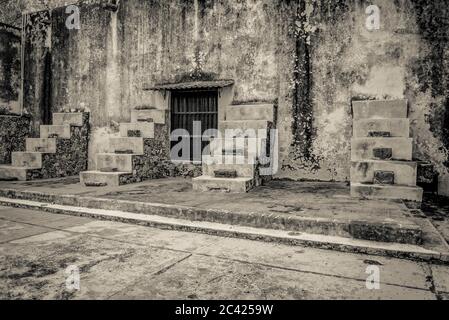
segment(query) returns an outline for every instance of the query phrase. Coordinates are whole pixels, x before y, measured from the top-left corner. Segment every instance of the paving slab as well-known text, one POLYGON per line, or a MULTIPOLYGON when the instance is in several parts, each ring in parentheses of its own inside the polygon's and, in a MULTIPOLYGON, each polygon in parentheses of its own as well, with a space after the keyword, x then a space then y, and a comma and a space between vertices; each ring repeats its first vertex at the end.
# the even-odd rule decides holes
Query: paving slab
POLYGON ((230 298, 237 299, 293 299, 297 300, 310 299, 344 299, 348 297, 355 299, 436 299, 430 291, 389 285, 381 285, 379 290, 367 290, 365 281, 352 280, 330 276, 317 275, 266 267, 260 265, 248 264, 219 259, 211 259, 210 257, 192 256, 187 259, 183 260, 162 273, 155 275, 148 275, 141 278, 136 285, 116 294, 111 298, 118 299, 228 299, 230 298))

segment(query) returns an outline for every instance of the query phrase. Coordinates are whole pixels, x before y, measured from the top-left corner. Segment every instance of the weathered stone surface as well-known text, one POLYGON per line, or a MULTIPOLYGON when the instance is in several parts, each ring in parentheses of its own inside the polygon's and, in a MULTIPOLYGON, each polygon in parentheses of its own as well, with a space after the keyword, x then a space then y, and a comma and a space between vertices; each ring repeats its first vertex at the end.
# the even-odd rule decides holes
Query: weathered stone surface
POLYGON ((374 148, 373 151, 373 157, 379 159, 383 160, 387 160, 392 158, 392 148, 374 148))
POLYGON ((394 184, 395 182, 395 173, 391 171, 375 171, 374 174, 374 179, 373 183, 376 184, 394 184))

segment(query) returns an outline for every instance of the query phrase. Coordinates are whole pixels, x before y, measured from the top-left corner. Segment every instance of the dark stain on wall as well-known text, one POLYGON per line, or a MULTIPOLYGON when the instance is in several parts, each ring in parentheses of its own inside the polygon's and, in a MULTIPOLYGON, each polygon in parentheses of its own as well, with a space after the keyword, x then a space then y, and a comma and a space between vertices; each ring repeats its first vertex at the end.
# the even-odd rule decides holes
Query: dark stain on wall
POLYGON ((0 24, 0 107, 2 102, 18 101, 20 85, 19 86, 20 70, 20 32, 19 30, 8 25, 0 24))

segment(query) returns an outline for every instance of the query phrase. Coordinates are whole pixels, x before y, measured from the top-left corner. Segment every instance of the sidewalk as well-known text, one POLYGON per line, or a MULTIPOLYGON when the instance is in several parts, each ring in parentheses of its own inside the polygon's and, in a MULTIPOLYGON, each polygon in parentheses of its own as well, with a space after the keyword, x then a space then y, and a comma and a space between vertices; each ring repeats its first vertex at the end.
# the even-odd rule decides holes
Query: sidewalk
POLYGON ((449 267, 397 259, 267 243, 256 241, 218 237, 201 234, 162 230, 114 222, 45 213, 13 208, 0 207, 0 299, 444 299, 449 297, 449 267), (80 291, 66 289, 67 266, 74 266, 80 270, 80 291), (366 288, 367 266, 378 266, 380 271, 380 288, 372 290, 366 288))

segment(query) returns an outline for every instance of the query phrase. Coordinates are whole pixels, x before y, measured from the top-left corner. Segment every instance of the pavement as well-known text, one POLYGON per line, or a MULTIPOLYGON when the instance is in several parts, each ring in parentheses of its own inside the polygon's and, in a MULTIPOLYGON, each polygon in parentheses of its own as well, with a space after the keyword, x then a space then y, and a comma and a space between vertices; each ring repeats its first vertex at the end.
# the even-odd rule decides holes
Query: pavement
POLYGON ((7 299, 345 299, 449 299, 449 267, 380 256, 357 254, 223 237, 158 229, 114 222, 6 207, 0 207, 0 299, 7 299), (367 279, 373 279, 379 279, 379 286, 367 285, 367 279), (75 285, 79 273, 79 287, 75 285))

